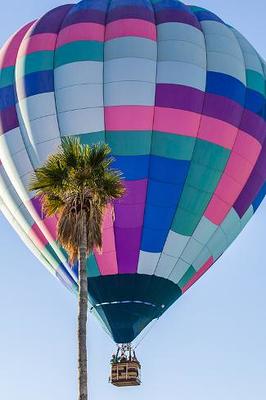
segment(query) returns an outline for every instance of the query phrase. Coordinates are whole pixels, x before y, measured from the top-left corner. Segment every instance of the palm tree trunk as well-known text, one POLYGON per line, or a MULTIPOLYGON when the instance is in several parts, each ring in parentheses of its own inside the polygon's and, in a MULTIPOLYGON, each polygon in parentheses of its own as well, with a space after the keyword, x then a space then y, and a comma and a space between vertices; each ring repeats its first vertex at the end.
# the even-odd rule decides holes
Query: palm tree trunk
POLYGON ((84 222, 83 229, 83 239, 79 251, 79 285, 78 308, 78 400, 88 400, 87 375, 87 346, 86 342, 87 332, 87 321, 88 299, 88 285, 87 281, 86 260, 86 243, 86 225, 84 222))

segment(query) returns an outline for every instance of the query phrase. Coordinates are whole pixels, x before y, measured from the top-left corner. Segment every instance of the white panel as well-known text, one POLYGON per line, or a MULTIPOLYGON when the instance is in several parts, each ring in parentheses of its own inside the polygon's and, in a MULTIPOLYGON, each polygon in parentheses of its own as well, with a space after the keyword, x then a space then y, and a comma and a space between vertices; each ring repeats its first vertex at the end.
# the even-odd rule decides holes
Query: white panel
POLYGON ((241 50, 236 40, 232 40, 232 37, 222 35, 218 34, 206 34, 205 37, 207 47, 209 52, 219 52, 230 55, 237 58, 242 64, 243 62, 243 55, 241 50))
POLYGON ((60 120, 60 128, 62 136, 74 135, 93 132, 102 131, 104 130, 104 111, 102 107, 97 108, 92 108, 84 109, 62 113, 59 114, 60 120))
POLYGON ((207 247, 204 247, 201 252, 198 256, 193 262, 192 264, 194 269, 197 271, 203 266, 212 255, 210 251, 207 247))
POLYGON ((189 268, 190 268, 190 264, 187 263, 181 259, 179 259, 170 275, 169 275, 168 279, 172 281, 176 284, 177 284, 184 275, 189 268))
POLYGON ((168 22, 170 23, 165 23, 157 25, 158 41, 165 40, 176 40, 190 42, 202 47, 205 51, 204 37, 201 31, 190 25, 186 24, 173 22, 168 22))
POLYGON ((2 149, 7 149, 2 151, 8 151, 12 155, 24 149, 24 143, 21 136, 20 130, 18 127, 14 129, 7 132, 3 135, 0 135, 0 147, 2 147, 2 149))
POLYGON ((174 257, 169 256, 163 253, 161 253, 161 256, 158 263, 157 267, 155 271, 155 275, 158 276, 165 278, 169 278, 168 277, 173 269, 177 261, 178 260, 174 257))
POLYGON ((50 115, 52 116, 48 116, 31 121, 30 125, 29 130, 34 139, 34 141, 36 144, 53 139, 57 137, 59 137, 58 127, 58 123, 56 115, 50 115))
POLYGON ((189 241, 190 237, 179 234, 172 231, 169 231, 169 232, 163 251, 164 253, 174 257, 179 258, 181 254, 186 246, 188 241, 189 241))
POLYGON ((202 68, 206 68, 206 55, 205 50, 201 47, 192 43, 181 41, 174 41, 166 41, 158 42, 158 61, 178 61, 187 63, 191 63, 199 66, 202 68))
POLYGON ((116 59, 105 61, 104 66, 104 82, 107 83, 118 81, 126 80, 151 82, 155 82, 153 78, 156 73, 156 62, 148 59, 140 58, 119 58, 121 59, 116 59))
POLYGON ((201 251, 203 247, 203 245, 197 241, 192 237, 189 241, 181 256, 182 256, 182 259, 191 265, 194 260, 201 251))
POLYGON ((24 121, 30 121, 47 115, 51 115, 56 114, 56 108, 54 96, 54 92, 45 93, 39 94, 19 100, 19 105, 20 109, 23 114, 24 121))
POLYGON ((219 256, 225 251, 228 246, 224 232, 222 231, 220 227, 219 227, 214 234, 210 240, 207 245, 209 249, 213 256, 214 260, 218 259, 219 256))
POLYGON ((161 83, 178 84, 195 88, 200 90, 205 91, 206 83, 206 70, 196 65, 175 61, 158 61, 157 78, 157 83, 161 83))
POLYGON ((217 34, 225 36, 232 40, 236 40, 232 31, 231 28, 217 21, 207 20, 205 21, 201 21, 201 25, 205 34, 217 34))
POLYGON ((194 239, 203 244, 206 244, 210 238, 217 228, 217 225, 216 225, 209 220, 204 216, 203 216, 200 221, 198 225, 193 234, 194 239))
POLYGON ((59 89, 67 86, 78 85, 86 83, 101 83, 103 79, 102 80, 103 74, 103 63, 94 61, 83 61, 81 62, 75 62, 61 66, 55 69, 54 73, 55 83, 55 91, 59 89))
POLYGON ((98 107, 103 106, 103 88, 102 84, 82 84, 84 85, 73 86, 64 88, 56 91, 56 95, 57 109, 59 113, 61 112, 74 110, 82 108, 98 107))
POLYGON ((146 82, 136 82, 125 81, 119 82, 109 83, 104 85, 104 102, 105 106, 133 105, 143 105, 152 106, 154 105, 155 89, 155 84, 146 82))
POLYGON ((140 251, 139 256, 138 267, 137 271, 140 275, 141 274, 153 275, 160 257, 160 253, 152 253, 148 252, 140 251))
POLYGON ((123 37, 114 39, 105 42, 104 49, 104 58, 105 62, 112 59, 134 57, 156 60, 157 56, 157 43, 149 39, 137 37, 123 37))
POLYGON ((22 176, 26 174, 27 173, 32 172, 32 167, 27 154, 26 150, 25 149, 21 151, 16 153, 13 158, 14 163, 19 176, 22 176))

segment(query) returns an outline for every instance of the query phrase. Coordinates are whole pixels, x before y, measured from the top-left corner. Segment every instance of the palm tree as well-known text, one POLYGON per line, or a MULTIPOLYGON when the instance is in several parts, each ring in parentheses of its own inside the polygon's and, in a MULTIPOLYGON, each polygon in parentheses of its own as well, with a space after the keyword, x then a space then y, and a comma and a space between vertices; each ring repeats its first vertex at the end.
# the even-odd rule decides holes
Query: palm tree
POLYGON ((88 285, 86 267, 86 260, 89 254, 96 248, 101 249, 102 245, 102 229, 103 215, 108 204, 122 196, 125 190, 121 180, 121 173, 111 168, 113 160, 110 156, 110 148, 107 144, 87 145, 81 145, 77 138, 65 138, 56 153, 49 156, 48 160, 41 166, 35 170, 30 186, 30 190, 35 191, 37 196, 41 196, 44 214, 48 216, 56 215, 58 219, 57 232, 57 240, 68 253, 71 266, 78 260, 79 264, 78 324, 78 400, 88 400, 87 367, 87 352, 86 341, 88 298, 88 285))

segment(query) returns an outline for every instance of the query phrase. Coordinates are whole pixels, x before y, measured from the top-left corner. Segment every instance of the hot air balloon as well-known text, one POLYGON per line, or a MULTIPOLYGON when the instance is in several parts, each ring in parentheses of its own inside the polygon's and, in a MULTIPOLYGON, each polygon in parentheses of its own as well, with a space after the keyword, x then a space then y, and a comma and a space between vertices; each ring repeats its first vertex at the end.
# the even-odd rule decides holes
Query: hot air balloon
POLYGON ((56 219, 43 216, 40 199, 26 189, 32 172, 56 150, 63 136, 77 136, 83 144, 106 142, 111 147, 116 167, 124 173, 127 194, 115 204, 115 221, 110 210, 106 211, 103 229, 104 244, 102 253, 95 252, 88 260, 89 298, 92 310, 116 343, 130 344, 150 322, 159 317, 209 269, 240 233, 261 203, 266 192, 266 158, 265 89, 266 63, 242 35, 211 12, 203 8, 188 6, 177 0, 83 0, 77 4, 58 7, 20 29, 0 50, 0 198, 1 210, 25 242, 45 266, 73 292, 77 292, 77 268, 70 269, 66 255, 56 242, 56 219))

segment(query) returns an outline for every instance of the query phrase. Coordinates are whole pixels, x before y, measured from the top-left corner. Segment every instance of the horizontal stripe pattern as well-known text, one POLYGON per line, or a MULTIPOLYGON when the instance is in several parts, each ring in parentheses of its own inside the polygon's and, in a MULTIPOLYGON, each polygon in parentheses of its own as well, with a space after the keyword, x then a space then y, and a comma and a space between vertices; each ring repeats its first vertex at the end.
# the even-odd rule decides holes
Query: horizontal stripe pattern
POLYGON ((23 239, 50 271, 71 290, 76 291, 77 264, 71 272, 64 252, 56 243, 56 219, 43 217, 41 204, 27 188, 31 174, 58 146, 63 136, 76 136, 85 144, 105 142, 111 146, 115 168, 122 170, 126 195, 106 210, 103 227, 103 251, 92 254, 87 261, 88 276, 94 282, 90 292, 90 300, 99 306, 97 312, 114 337, 130 341, 137 333, 130 328, 125 309, 128 305, 140 324, 146 325, 155 316, 145 308, 150 304, 168 307, 178 297, 192 286, 213 264, 239 234, 261 203, 266 193, 266 145, 265 82, 266 66, 255 50, 242 35, 208 10, 169 0, 83 0, 76 4, 58 7, 22 29, 3 46, 0 53, 0 207, 23 239), (118 318, 117 331, 109 320, 106 303, 112 304, 113 319, 118 318), (109 298, 110 291, 104 287, 110 278, 115 282, 115 298, 109 298), (145 293, 153 298, 148 302, 145 293), (123 293, 125 282, 128 292, 123 293), (156 296, 163 289, 162 297, 156 296))

